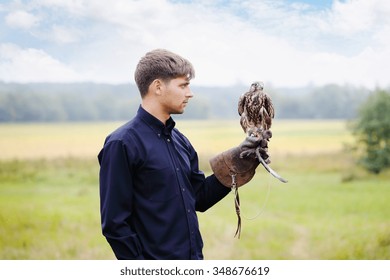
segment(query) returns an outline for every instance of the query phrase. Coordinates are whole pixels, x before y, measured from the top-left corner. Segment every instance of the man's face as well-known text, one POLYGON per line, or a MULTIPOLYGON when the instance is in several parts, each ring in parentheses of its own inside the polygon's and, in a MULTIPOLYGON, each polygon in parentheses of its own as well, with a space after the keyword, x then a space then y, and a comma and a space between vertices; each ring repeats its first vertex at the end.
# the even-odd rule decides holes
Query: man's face
POLYGON ((171 114, 182 114, 189 100, 193 95, 189 86, 190 82, 187 77, 183 76, 184 77, 179 77, 172 80, 163 84, 162 88, 161 103, 166 113, 171 114))

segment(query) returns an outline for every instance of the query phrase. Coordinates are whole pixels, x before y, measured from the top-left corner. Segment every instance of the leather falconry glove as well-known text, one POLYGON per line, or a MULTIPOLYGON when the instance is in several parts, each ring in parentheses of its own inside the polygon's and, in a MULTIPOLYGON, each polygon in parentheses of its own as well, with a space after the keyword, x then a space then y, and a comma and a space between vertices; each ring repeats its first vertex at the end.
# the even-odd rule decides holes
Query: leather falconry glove
POLYGON ((247 136, 245 140, 237 147, 228 150, 216 156, 210 160, 210 164, 215 176, 225 186, 231 188, 234 192, 235 200, 234 198, 236 212, 238 220, 237 229, 235 234, 240 239, 241 227, 240 202, 238 188, 251 180, 255 174, 255 171, 260 162, 257 156, 260 156, 267 164, 270 163, 268 151, 268 142, 272 135, 271 131, 266 130, 256 134, 259 136, 247 136))
POLYGON ((214 174, 221 183, 227 187, 232 188, 232 176, 235 176, 235 182, 237 187, 240 187, 250 181, 255 174, 255 170, 259 164, 256 154, 256 150, 257 150, 266 163, 270 163, 268 151, 268 142, 272 135, 271 130, 264 130, 258 137, 254 136, 247 136, 245 140, 237 147, 232 148, 219 154, 210 160, 210 164, 214 174))

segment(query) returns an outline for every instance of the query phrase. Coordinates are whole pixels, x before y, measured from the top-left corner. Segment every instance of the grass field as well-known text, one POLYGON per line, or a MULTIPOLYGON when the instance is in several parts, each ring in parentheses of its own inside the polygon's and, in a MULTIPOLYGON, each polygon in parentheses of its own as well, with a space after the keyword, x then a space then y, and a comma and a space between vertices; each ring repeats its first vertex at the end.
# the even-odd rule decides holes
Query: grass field
MULTIPOLYGON (((243 219, 243 229, 241 239, 234 239, 236 220, 232 194, 207 212, 199 214, 200 225, 205 245, 204 252, 206 259, 390 259, 390 195, 389 172, 376 176, 369 175, 353 165, 351 157, 342 151, 343 145, 352 140, 343 121, 284 121, 276 120, 273 127, 273 137, 270 143, 272 167, 289 180, 288 184, 282 184, 270 176, 260 166, 254 179, 240 191, 243 219)), ((0 259, 114 259, 113 255, 100 230, 98 183, 98 167, 96 156, 102 145, 106 135, 121 123, 55 123, 51 124, 0 124, 0 259)), ((200 155, 202 169, 209 173, 207 160, 210 156, 240 143, 244 136, 237 122, 229 121, 212 122, 196 121, 181 121, 176 125, 190 139, 200 155)))
MULTIPOLYGON (((69 157, 83 158, 96 156, 102 145, 105 137, 109 133, 122 123, 117 122, 109 123, 92 123, 56 123, 0 124, 0 159, 27 159, 69 157)), ((350 142, 351 138, 346 129, 346 123, 339 121, 275 121, 272 130, 274 136, 271 140, 270 149, 273 155, 302 154, 313 154, 339 151, 345 142, 350 142)), ((190 140, 200 154, 214 154, 238 144, 243 140, 244 134, 237 121, 180 121, 176 125, 190 140)))

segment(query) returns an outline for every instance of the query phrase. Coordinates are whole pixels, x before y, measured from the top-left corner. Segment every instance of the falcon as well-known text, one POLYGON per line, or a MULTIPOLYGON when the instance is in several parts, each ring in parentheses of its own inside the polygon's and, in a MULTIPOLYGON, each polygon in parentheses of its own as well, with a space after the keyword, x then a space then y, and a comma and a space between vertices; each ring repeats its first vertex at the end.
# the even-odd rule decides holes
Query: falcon
POLYGON ((259 137, 262 132, 270 129, 275 114, 273 104, 271 99, 267 93, 263 91, 265 85, 261 82, 253 82, 248 92, 242 94, 239 100, 238 105, 238 113, 241 117, 240 119, 240 123, 244 131, 249 136, 255 136, 259 137))
POLYGON ((268 155, 268 142, 272 135, 270 130, 275 113, 274 107, 271 98, 267 93, 263 91, 264 87, 264 83, 256 81, 252 83, 248 92, 245 93, 240 96, 238 104, 238 113, 240 116, 240 124, 247 136, 258 138, 260 145, 256 148, 247 150, 239 155, 242 157, 246 157, 251 154, 255 153, 259 161, 269 173, 270 173, 276 178, 285 183, 288 182, 268 166, 270 162, 268 155))

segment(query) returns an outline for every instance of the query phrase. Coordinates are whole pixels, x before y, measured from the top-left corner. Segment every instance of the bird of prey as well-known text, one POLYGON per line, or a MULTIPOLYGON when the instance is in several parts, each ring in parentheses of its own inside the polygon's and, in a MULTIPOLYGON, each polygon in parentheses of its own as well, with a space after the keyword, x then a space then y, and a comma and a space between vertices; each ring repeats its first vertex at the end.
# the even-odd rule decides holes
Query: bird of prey
POLYGON ((275 113, 274 107, 271 98, 267 93, 263 91, 265 85, 261 82, 254 82, 250 87, 249 91, 240 96, 238 104, 238 112, 240 116, 240 123, 247 136, 259 138, 260 142, 260 146, 255 149, 251 149, 247 150, 241 154, 241 157, 246 157, 251 154, 255 153, 259 161, 269 173, 270 173, 276 178, 285 183, 288 181, 284 179, 268 166, 269 160, 267 152, 268 152, 268 142, 272 135, 270 130, 275 113), (263 158, 266 154, 265 161, 263 158))
POLYGON ((263 91, 265 85, 261 82, 253 82, 248 92, 242 94, 239 100, 238 105, 238 112, 241 117, 240 119, 240 123, 244 131, 249 136, 258 136, 262 131, 269 130, 272 124, 272 120, 275 114, 273 105, 271 99, 267 93, 263 91))

